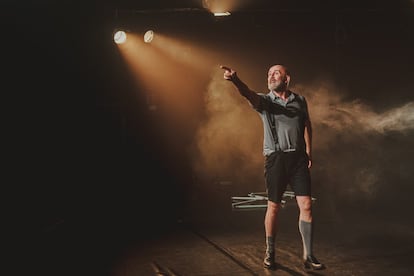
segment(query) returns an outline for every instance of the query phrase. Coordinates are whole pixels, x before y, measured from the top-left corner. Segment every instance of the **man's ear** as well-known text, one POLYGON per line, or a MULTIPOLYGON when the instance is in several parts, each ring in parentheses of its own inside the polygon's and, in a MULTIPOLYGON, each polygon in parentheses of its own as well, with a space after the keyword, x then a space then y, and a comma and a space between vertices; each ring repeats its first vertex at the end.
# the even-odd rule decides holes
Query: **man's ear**
POLYGON ((290 75, 286 75, 285 77, 285 81, 286 85, 289 85, 290 81, 290 75))

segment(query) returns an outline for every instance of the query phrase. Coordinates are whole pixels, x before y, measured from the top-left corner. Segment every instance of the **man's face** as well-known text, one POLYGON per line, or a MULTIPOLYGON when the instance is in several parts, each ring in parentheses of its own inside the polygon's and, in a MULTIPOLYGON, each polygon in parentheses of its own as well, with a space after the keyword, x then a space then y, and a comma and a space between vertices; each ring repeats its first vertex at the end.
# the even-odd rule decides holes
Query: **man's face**
POLYGON ((286 71, 284 67, 280 65, 275 65, 270 68, 268 72, 268 86, 269 90, 278 92, 283 91, 287 89, 287 80, 286 71))

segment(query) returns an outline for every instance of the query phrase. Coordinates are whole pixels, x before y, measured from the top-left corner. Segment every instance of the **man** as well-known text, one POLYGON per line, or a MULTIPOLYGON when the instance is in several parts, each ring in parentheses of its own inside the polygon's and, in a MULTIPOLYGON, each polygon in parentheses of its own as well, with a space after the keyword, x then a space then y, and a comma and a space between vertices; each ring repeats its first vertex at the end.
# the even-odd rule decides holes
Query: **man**
POLYGON ((273 65, 268 72, 268 87, 269 91, 267 94, 254 92, 238 78, 236 71, 226 66, 221 66, 224 71, 224 79, 232 82, 238 90, 240 94, 246 98, 254 109, 259 113, 263 123, 264 134, 263 149, 263 154, 265 158, 265 182, 268 196, 267 207, 264 222, 266 238, 266 251, 264 261, 264 267, 270 269, 276 269, 275 254, 275 240, 278 224, 278 213, 281 208, 281 202, 283 194, 289 184, 295 195, 300 212, 299 217, 299 230, 301 234, 303 245, 303 262, 306 269, 323 269, 324 267, 314 256, 312 250, 312 209, 310 169, 312 165, 312 129, 306 101, 304 97, 289 90, 290 74, 286 67, 282 65, 273 65))

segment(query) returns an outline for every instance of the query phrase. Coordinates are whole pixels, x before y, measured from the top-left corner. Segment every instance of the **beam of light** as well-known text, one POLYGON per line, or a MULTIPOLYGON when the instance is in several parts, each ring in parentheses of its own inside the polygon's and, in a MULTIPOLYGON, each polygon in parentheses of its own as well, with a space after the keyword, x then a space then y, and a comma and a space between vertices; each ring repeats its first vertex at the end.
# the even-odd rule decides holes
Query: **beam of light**
POLYGON ((188 64, 202 64, 204 61, 204 71, 210 59, 202 55, 198 57, 193 56, 189 59, 187 65, 179 60, 184 57, 178 55, 174 58, 171 56, 169 51, 174 51, 180 54, 183 49, 170 41, 166 41, 157 32, 157 38, 150 43, 145 43, 139 35, 130 33, 127 42, 118 46, 121 53, 131 70, 134 80, 138 86, 144 88, 144 90, 157 95, 158 105, 159 107, 158 111, 172 114, 168 119, 177 120, 180 118, 188 120, 189 117, 194 118, 194 115, 201 111, 200 103, 203 98, 199 96, 205 89, 203 86, 208 79, 210 75, 199 71, 188 64), (206 77, 206 81, 202 80, 206 77))
POLYGON ((121 44, 118 45, 120 52, 128 66, 129 66, 133 76, 137 83, 147 89, 151 89, 155 86, 157 89, 162 90, 168 87, 164 82, 157 80, 157 74, 159 79, 159 73, 165 70, 166 66, 160 57, 157 49, 144 42, 139 34, 131 33, 130 32, 127 43, 121 44))
POLYGON ((194 42, 186 41, 157 32, 156 38, 149 43, 145 43, 141 40, 137 39, 139 35, 130 33, 127 43, 118 46, 124 57, 142 81, 152 85, 156 85, 163 90, 174 86, 184 85, 183 87, 196 81, 201 78, 209 79, 212 67, 215 67, 219 60, 216 52, 210 49, 206 49, 194 42), (191 79, 188 74, 183 74, 183 70, 191 72, 191 79), (165 79, 171 80, 171 83, 166 84, 165 79))
POLYGON ((206 48, 205 44, 200 45, 200 41, 187 41, 184 39, 175 37, 157 32, 157 39, 150 44, 166 55, 170 59, 177 63, 187 67, 191 70, 194 75, 206 76, 210 74, 212 67, 215 67, 219 60, 217 53, 210 48, 206 48))
POLYGON ((127 38, 127 35, 125 31, 119 30, 120 31, 116 31, 113 38, 114 38, 114 42, 118 44, 122 44, 126 42, 127 38))

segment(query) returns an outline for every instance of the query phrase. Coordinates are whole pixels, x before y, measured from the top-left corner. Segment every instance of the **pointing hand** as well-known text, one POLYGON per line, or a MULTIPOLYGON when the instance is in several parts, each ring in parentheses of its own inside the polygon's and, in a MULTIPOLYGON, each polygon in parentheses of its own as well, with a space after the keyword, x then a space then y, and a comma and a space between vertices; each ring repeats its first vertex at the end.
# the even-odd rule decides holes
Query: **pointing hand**
POLYGON ((220 68, 225 70, 223 75, 224 79, 228 80, 232 80, 232 78, 236 75, 236 71, 233 70, 229 67, 221 65, 220 68))

